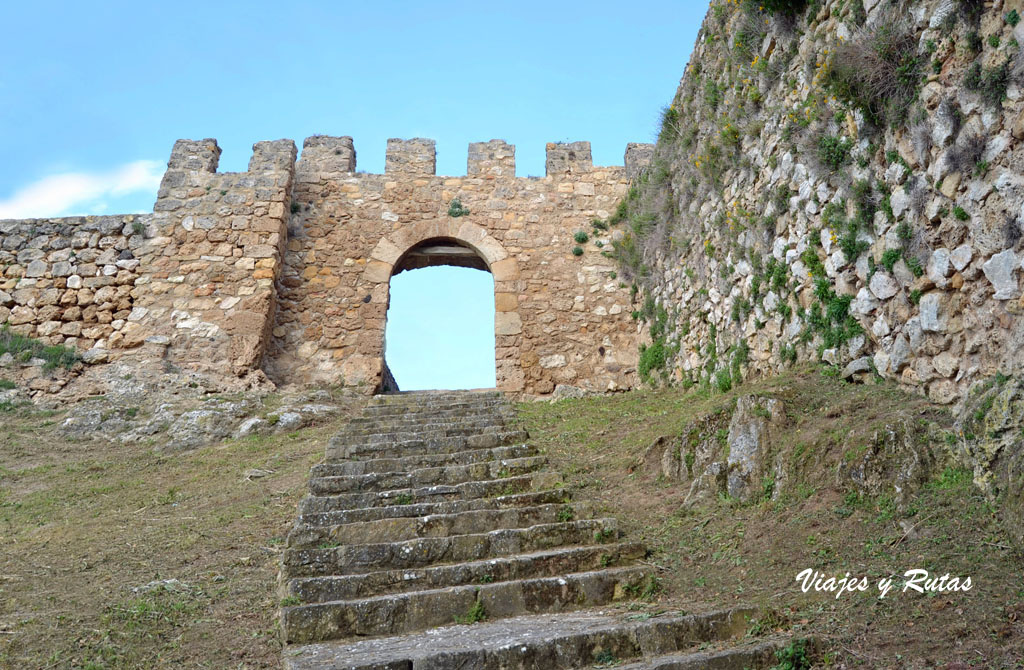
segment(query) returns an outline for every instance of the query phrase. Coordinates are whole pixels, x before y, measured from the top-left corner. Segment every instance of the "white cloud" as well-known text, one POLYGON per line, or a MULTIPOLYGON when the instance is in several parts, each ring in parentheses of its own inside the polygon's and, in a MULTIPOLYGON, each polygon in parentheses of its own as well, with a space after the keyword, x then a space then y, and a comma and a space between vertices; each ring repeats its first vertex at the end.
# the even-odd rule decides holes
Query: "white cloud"
POLYGON ((20 189, 8 198, 0 201, 0 219, 21 218, 37 218, 98 213, 109 204, 109 199, 134 194, 152 193, 154 197, 164 171, 164 165, 157 161, 139 160, 124 165, 111 171, 98 173, 72 172, 47 176, 20 189))

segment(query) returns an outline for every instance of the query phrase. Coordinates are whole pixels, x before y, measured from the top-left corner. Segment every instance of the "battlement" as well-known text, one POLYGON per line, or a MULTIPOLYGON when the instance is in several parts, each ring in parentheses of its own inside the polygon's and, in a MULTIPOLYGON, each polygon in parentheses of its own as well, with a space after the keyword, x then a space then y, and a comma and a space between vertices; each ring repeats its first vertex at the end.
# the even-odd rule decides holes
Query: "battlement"
MULTIPOLYGON (((315 135, 305 139, 298 162, 295 144, 290 140, 263 141, 255 143, 248 168, 248 173, 288 172, 294 168, 298 181, 315 181, 324 175, 356 173, 356 152, 352 136, 315 135)), ((221 150, 214 138, 200 140, 178 140, 173 147, 161 188, 164 192, 175 187, 198 186, 203 174, 216 174, 221 150)), ((387 141, 385 160, 385 175, 436 176, 436 140, 421 138, 402 139, 392 138, 387 141)), ((472 177, 497 177, 514 178, 516 169, 515 146, 499 138, 484 142, 472 142, 468 147, 466 175, 472 177)), ((547 143, 546 148, 546 175, 550 177, 585 174, 594 170, 590 142, 579 141, 568 143, 547 143)), ((652 144, 629 143, 625 152, 624 163, 627 176, 632 179, 651 163, 654 148, 652 144)))

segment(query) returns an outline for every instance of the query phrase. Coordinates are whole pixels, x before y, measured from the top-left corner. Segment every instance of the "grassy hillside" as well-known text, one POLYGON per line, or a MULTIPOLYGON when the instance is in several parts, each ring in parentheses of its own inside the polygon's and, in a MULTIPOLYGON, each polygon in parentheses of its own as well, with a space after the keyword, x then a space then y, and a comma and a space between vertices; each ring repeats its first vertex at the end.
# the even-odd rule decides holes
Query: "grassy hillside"
MULTIPOLYGON (((992 505, 972 487, 970 473, 939 457, 921 490, 899 502, 893 495, 866 495, 840 472, 860 455, 870 434, 905 421, 933 427, 919 436, 945 435, 951 421, 946 412, 888 385, 852 385, 822 374, 817 367, 805 367, 777 378, 743 385, 727 394, 674 390, 638 392, 608 397, 520 405, 524 422, 533 437, 584 496, 621 519, 630 534, 647 542, 653 552, 648 561, 659 568, 662 591, 648 606, 649 610, 691 609, 703 603, 753 602, 775 609, 779 618, 755 624, 754 628, 788 627, 825 638, 825 667, 948 668, 1013 668, 1024 658, 1022 555, 1010 547, 992 505), (788 417, 776 444, 798 473, 777 494, 743 505, 724 496, 689 507, 682 505, 690 486, 647 473, 641 464, 646 448, 657 440, 684 440, 693 426, 721 413, 727 416, 740 393, 782 399, 788 417), (878 600, 877 579, 915 568, 973 578, 971 591, 928 595, 901 592, 902 578, 884 600, 878 600), (795 576, 807 567, 841 579, 847 572, 870 579, 870 590, 840 597, 820 592, 802 594, 795 576)), ((919 445, 942 453, 941 445, 919 445)))
MULTIPOLYGON (((727 393, 672 389, 519 406, 522 423, 583 499, 618 517, 626 531, 652 548, 647 562, 658 567, 659 585, 636 614, 744 602, 770 606, 779 616, 750 624, 753 632, 784 628, 826 639, 825 667, 1011 668, 1024 653, 1022 558, 1007 541, 994 508, 971 487, 969 474, 946 459, 949 413, 890 386, 845 384, 815 367, 802 367, 781 377, 740 385, 727 393), (720 495, 686 507, 689 483, 654 474, 642 463, 648 445, 684 442, 698 424, 721 436, 738 396, 748 394, 782 400, 786 423, 772 444, 790 473, 748 504, 720 495), (911 495, 876 494, 850 471, 871 453, 872 440, 901 424, 918 449, 936 456, 928 465, 929 480, 911 495), (916 567, 973 578, 972 591, 929 596, 895 592, 879 601, 874 581, 916 567), (850 595, 802 594, 794 578, 805 567, 840 577, 847 572, 871 578, 871 591, 850 595)), ((0 413, 0 575, 0 668, 269 668, 279 666, 276 581, 278 555, 312 464, 322 458, 325 442, 343 420, 289 434, 233 440, 190 452, 160 455, 147 447, 68 443, 57 431, 64 414, 17 409, 0 413)), ((892 482, 873 482, 877 490, 892 491, 892 482)))

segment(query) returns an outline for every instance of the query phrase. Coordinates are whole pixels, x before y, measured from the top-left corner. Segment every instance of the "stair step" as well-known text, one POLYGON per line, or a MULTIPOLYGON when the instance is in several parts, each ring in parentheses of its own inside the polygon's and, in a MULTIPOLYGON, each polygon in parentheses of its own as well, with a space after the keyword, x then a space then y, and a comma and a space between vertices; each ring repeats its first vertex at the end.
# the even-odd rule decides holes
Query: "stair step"
POLYGON ((561 484, 561 476, 548 470, 519 476, 485 481, 472 481, 454 485, 429 486, 385 491, 372 491, 323 496, 308 496, 300 502, 301 515, 375 507, 393 506, 401 502, 417 504, 504 496, 527 491, 554 488, 561 484))
POLYGON ((480 670, 555 670, 576 668, 597 663, 601 657, 632 659, 669 654, 707 642, 739 636, 747 629, 747 620, 757 616, 759 611, 747 607, 691 615, 661 615, 642 620, 632 619, 622 613, 588 610, 546 615, 524 616, 469 625, 450 625, 411 635, 344 642, 319 643, 285 649, 284 670, 410 670, 441 670, 453 668, 480 670))
POLYGON ((491 448, 432 454, 423 454, 392 458, 384 458, 353 461, 326 462, 313 466, 311 473, 311 477, 340 476, 349 476, 380 472, 392 472, 429 467, 436 467, 448 465, 462 465, 497 460, 534 456, 538 453, 536 447, 521 444, 491 448))
POLYGON ((550 489, 542 491, 534 491, 490 498, 463 500, 454 500, 432 503, 406 504, 341 510, 314 514, 300 515, 296 526, 328 526, 372 521, 391 518, 422 517, 431 515, 450 514, 481 510, 492 510, 550 504, 567 504, 570 499, 567 491, 560 489, 550 489))
POLYGON ((282 561, 285 577, 357 574, 388 569, 402 569, 419 568, 444 563, 454 563, 506 556, 562 546, 600 544, 617 538, 617 521, 609 518, 536 525, 527 528, 501 529, 483 533, 434 538, 420 538, 398 542, 304 548, 286 548, 282 561))
POLYGON ((310 479, 310 491, 315 495, 328 495, 364 491, 377 491, 401 489, 432 485, 452 485, 465 482, 499 479, 530 473, 546 466, 546 458, 541 456, 508 459, 463 465, 453 465, 413 470, 406 472, 371 473, 362 475, 329 477, 315 477, 310 479))
POLYGON ((296 525, 288 535, 288 545, 294 547, 310 547, 332 542, 347 544, 360 544, 404 541, 409 539, 471 534, 485 532, 498 528, 519 528, 570 520, 581 517, 572 506, 564 504, 547 504, 545 505, 465 511, 451 514, 438 514, 419 517, 394 517, 370 521, 323 526, 296 525))
POLYGON ((414 414, 452 415, 470 412, 479 412, 507 407, 508 403, 502 398, 495 398, 471 401, 459 400, 449 402, 403 403, 380 404, 371 402, 364 408, 363 415, 382 418, 392 416, 400 416, 414 414))
POLYGON ((363 423, 355 418, 338 431, 338 437, 356 437, 365 438, 380 435, 388 435, 421 433, 438 433, 443 434, 447 431, 456 429, 471 430, 494 429, 507 426, 508 422, 502 418, 489 415, 482 415, 478 417, 447 420, 415 419, 403 419, 399 421, 370 421, 363 423))
POLYGON ((486 449, 526 442, 529 434, 523 430, 505 430, 491 433, 486 432, 472 435, 441 437, 437 438, 423 437, 372 444, 347 444, 333 437, 328 443, 326 451, 326 460, 330 461, 346 459, 370 459, 387 458, 436 453, 448 453, 476 449, 486 449))
POLYGON ((367 431, 368 432, 342 430, 330 440, 336 446, 374 445, 395 442, 406 442, 417 439, 429 439, 438 440, 446 438, 463 437, 510 432, 510 428, 505 423, 465 424, 456 422, 451 424, 436 424, 432 427, 422 426, 412 423, 407 427, 396 427, 392 429, 367 431))
POLYGON ((777 659, 776 653, 787 643, 789 638, 782 636, 774 636, 712 651, 705 650, 689 653, 668 654, 625 665, 616 665, 617 670, 743 670, 766 669, 776 667, 777 659))
POLYGON ((640 544, 632 543, 560 548, 479 561, 409 570, 390 570, 355 575, 316 577, 293 579, 288 584, 288 592, 307 603, 370 597, 400 591, 422 590, 473 584, 481 584, 593 570, 621 565, 644 556, 646 549, 640 544))
POLYGON ((568 611, 584 606, 597 606, 628 597, 629 588, 638 586, 648 577, 648 569, 639 567, 625 567, 551 577, 393 594, 356 600, 321 603, 283 608, 282 623, 287 642, 309 642, 355 636, 405 634, 451 623, 455 617, 469 612, 479 600, 488 618, 508 618, 519 614, 568 611))

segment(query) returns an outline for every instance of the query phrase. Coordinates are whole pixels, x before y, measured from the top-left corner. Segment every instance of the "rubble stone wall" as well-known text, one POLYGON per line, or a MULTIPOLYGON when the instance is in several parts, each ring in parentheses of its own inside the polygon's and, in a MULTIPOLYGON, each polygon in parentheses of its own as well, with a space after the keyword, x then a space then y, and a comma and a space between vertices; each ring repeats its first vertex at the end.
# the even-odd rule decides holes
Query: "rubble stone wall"
POLYGON ((0 221, 0 322, 19 334, 40 339, 50 345, 62 345, 82 350, 98 347, 104 348, 117 341, 134 318, 132 290, 139 277, 139 251, 144 245, 144 231, 151 221, 152 215, 124 215, 12 221, 0 221))
POLYGON ((771 13, 754 3, 713 2, 664 123, 651 168, 630 204, 631 221, 614 232, 635 248, 649 272, 631 267, 645 294, 665 313, 663 345, 675 355, 663 369, 667 378, 727 387, 738 372, 772 374, 800 360, 829 361, 850 377, 892 379, 941 403, 957 402, 978 380, 1024 372, 1021 265, 1024 255, 1024 119, 1021 2, 826 0, 808 3, 795 17, 771 13), (842 68, 854 61, 888 84, 912 88, 902 107, 883 95, 870 111, 843 87, 859 75, 842 68), (904 50, 897 56, 876 57, 883 48, 904 50))

